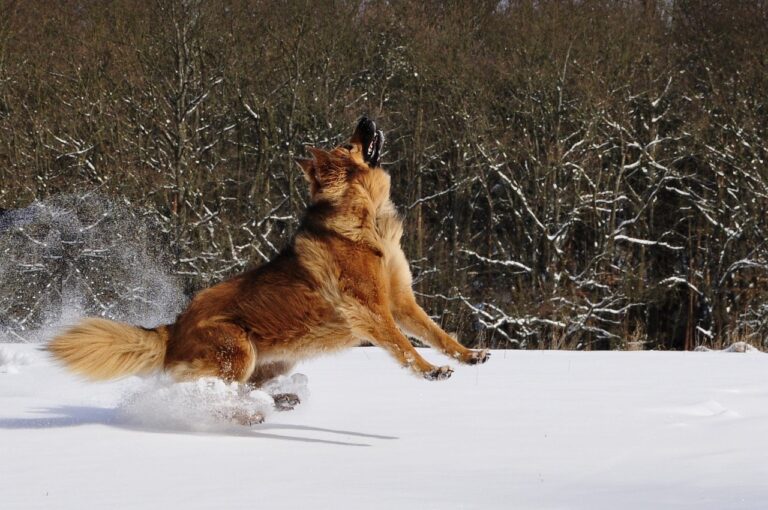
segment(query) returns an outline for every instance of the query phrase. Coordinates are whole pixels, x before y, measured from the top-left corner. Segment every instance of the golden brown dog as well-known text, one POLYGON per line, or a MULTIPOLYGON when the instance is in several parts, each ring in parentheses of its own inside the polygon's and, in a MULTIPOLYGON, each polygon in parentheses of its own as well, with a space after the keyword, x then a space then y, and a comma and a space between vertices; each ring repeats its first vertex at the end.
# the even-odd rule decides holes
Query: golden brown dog
POLYGON ((89 318, 53 339, 48 348, 56 358, 77 373, 99 380, 164 370, 181 380, 210 376, 258 385, 290 370, 297 360, 350 347, 368 341, 389 351, 401 365, 430 380, 450 378, 452 371, 448 366, 436 367, 425 360, 414 348, 403 333, 419 338, 464 364, 485 363, 490 353, 466 349, 436 325, 417 304, 411 288, 411 274, 400 244, 403 225, 390 199, 390 177, 378 164, 383 137, 373 122, 363 117, 349 143, 329 151, 311 147, 312 159, 297 161, 310 185, 310 204, 292 244, 270 262, 198 293, 174 324, 147 329, 99 318, 89 318))

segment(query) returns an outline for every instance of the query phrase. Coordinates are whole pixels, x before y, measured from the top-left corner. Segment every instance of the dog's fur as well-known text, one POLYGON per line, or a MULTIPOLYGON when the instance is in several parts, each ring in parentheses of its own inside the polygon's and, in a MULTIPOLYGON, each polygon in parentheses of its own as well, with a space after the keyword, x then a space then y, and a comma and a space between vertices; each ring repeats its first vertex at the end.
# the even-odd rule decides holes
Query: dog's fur
POLYGON ((106 379, 165 370, 181 381, 207 376, 259 385, 290 370, 297 360, 370 342, 387 350, 403 366, 430 380, 450 377, 452 369, 431 365, 414 348, 403 333, 419 338, 461 362, 470 364, 486 362, 489 352, 468 350, 437 326, 417 304, 411 289, 411 274, 400 244, 403 225, 390 199, 390 176, 378 164, 379 138, 375 157, 371 156, 371 128, 361 123, 349 143, 329 151, 310 147, 313 159, 297 160, 310 186, 310 204, 293 242, 272 261, 198 293, 174 324, 148 329, 91 317, 53 339, 48 348, 53 355, 73 371, 94 379, 106 379))

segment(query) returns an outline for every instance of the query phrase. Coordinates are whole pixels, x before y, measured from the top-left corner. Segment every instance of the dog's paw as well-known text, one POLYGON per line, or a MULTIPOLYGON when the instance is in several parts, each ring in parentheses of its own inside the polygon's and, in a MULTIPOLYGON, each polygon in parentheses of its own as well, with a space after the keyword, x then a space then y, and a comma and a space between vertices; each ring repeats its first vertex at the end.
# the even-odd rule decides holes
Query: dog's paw
POLYGON ((236 408, 238 409, 233 409, 225 416, 228 420, 243 426, 251 426, 263 423, 265 419, 264 415, 260 412, 256 412, 252 410, 243 408, 236 408))
POLYGON ((450 378, 454 370, 447 366, 442 366, 434 369, 428 372, 425 372, 424 375, 425 379, 430 380, 442 380, 450 378))
POLYGON ((481 350, 473 350, 468 352, 466 356, 462 357, 462 362, 469 365, 483 364, 490 358, 491 352, 487 349, 483 349, 481 350))
POLYGON ((280 394, 272 395, 274 402, 275 410, 280 411, 289 411, 294 409, 301 401, 298 395, 291 393, 284 393, 280 394))

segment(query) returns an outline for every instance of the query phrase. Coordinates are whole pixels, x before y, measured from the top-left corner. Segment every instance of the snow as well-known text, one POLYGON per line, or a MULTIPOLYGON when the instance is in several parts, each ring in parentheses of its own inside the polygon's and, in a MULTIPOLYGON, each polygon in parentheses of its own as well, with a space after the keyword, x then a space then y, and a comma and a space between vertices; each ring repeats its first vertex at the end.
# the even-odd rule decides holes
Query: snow
POLYGON ((29 364, 30 360, 28 356, 24 353, 13 350, 0 346, 0 373, 17 373, 19 369, 19 366, 29 364))
POLYGON ((268 417, 273 407, 273 401, 267 393, 258 390, 250 391, 245 390, 235 383, 228 384, 217 378, 205 378, 190 382, 176 383, 165 377, 149 379, 142 387, 126 396, 117 408, 115 421, 134 427, 159 430, 194 431, 220 431, 235 430, 239 424, 227 418, 238 416, 245 418, 268 417))
MULTIPOLYGON (((303 402, 292 412, 270 412, 264 424, 247 427, 216 419, 210 411, 240 400, 255 409, 270 402, 264 393, 244 394, 241 389, 215 380, 174 385, 162 377, 95 384, 81 381, 56 367, 34 345, 0 344, 3 359, 26 359, 26 364, 13 362, 17 373, 0 373, 0 509, 174 508, 493 509, 649 509, 763 509, 768 498, 768 357, 762 353, 581 352, 495 351, 486 366, 457 368, 450 381, 423 381, 400 369, 378 348, 361 348, 304 363, 296 369, 307 376, 280 380, 277 388, 303 391, 303 402)), ((433 350, 421 352, 436 363, 443 360, 433 350)))
POLYGON ((621 241, 648 246, 661 246, 673 250, 678 251, 683 249, 683 247, 670 245, 670 244, 665 242, 642 239, 635 238, 620 234, 614 235, 614 240, 621 241))

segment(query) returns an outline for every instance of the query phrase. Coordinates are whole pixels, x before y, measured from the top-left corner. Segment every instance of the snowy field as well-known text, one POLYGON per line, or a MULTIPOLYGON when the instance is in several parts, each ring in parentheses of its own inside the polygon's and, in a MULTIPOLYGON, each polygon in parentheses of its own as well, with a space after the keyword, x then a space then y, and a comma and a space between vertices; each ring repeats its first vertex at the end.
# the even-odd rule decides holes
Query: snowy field
MULTIPOLYGON (((161 380, 126 379, 112 384, 86 384, 54 367, 32 345, 0 344, 0 509, 206 509, 456 509, 764 509, 768 507, 768 358, 763 353, 555 352, 497 351, 486 366, 458 368, 450 381, 423 382, 396 367, 381 350, 358 348, 337 356, 314 360, 298 367, 308 378, 309 395, 295 411, 270 414, 264 424, 247 427, 215 422, 209 411, 232 402, 232 389, 222 385, 172 385, 161 380)), ((431 360, 442 360, 434 352, 424 351, 431 360)), ((302 385, 300 377, 284 383, 302 385)))

